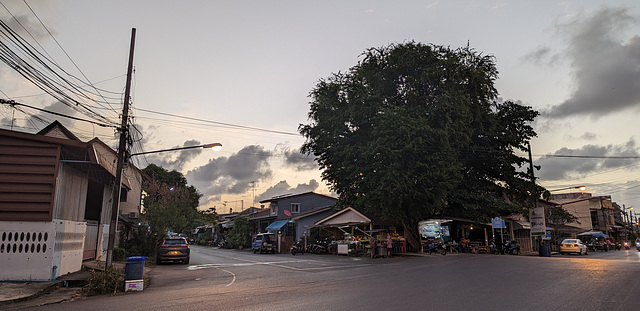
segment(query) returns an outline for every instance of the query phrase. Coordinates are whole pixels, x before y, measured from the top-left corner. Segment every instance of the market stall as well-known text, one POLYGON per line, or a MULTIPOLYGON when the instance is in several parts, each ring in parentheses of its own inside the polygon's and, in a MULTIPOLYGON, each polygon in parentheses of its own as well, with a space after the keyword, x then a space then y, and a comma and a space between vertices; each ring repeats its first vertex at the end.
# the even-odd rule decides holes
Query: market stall
MULTIPOLYGON (((334 238, 335 252, 332 252, 330 247, 330 253, 335 253, 341 255, 350 255, 354 256, 365 255, 370 255, 372 248, 371 242, 372 238, 378 243, 372 249, 385 247, 384 253, 386 256, 386 236, 390 235, 392 239, 393 248, 397 253, 406 248, 404 239, 396 233, 386 229, 379 228, 375 228, 371 219, 360 212, 351 207, 347 207, 315 223, 315 228, 319 228, 334 238)), ((374 253, 381 253, 380 248, 374 253)))

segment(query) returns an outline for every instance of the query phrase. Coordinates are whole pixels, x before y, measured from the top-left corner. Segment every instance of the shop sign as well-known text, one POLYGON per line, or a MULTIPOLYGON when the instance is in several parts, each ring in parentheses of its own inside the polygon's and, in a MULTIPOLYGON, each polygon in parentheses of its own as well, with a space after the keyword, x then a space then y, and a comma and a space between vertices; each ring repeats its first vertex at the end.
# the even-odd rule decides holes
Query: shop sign
POLYGON ((501 228, 505 228, 505 221, 502 219, 498 217, 494 217, 491 222, 492 224, 492 228, 494 229, 501 228))
POLYGON ((546 231, 545 216, 544 211, 544 207, 538 207, 530 209, 531 235, 545 235, 546 231))

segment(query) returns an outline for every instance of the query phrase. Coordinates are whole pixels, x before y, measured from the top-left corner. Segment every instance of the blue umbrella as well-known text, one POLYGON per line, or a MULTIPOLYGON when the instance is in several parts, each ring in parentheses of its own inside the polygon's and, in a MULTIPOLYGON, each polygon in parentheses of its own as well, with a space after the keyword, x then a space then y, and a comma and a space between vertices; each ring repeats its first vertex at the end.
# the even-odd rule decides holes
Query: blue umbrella
POLYGON ((587 231, 589 232, 584 232, 577 235, 580 236, 589 236, 597 238, 608 238, 610 237, 606 234, 602 232, 598 231, 587 231))

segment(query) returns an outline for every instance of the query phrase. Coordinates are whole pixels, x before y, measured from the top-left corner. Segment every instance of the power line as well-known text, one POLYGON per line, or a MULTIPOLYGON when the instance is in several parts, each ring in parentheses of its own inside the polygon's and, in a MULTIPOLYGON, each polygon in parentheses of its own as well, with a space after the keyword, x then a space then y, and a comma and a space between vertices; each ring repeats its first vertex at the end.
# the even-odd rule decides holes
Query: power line
POLYGON ((226 126, 236 128, 248 130, 267 132, 271 133, 289 135, 293 135, 298 136, 301 134, 297 133, 289 132, 274 130, 255 127, 239 125, 234 124, 215 121, 201 119, 190 117, 183 116, 155 111, 139 108, 137 110, 145 112, 151 113, 168 116, 179 118, 213 124, 226 126))
POLYGON ((104 127, 109 127, 116 128, 116 126, 97 122, 95 121, 79 118, 47 110, 20 103, 16 102, 13 100, 8 100, 0 99, 0 103, 5 104, 7 104, 13 106, 22 106, 37 110, 39 111, 48 113, 79 121, 87 122, 93 124, 104 127))
POLYGON ((88 83, 88 85, 92 86, 96 91, 100 97, 102 97, 105 102, 108 106, 109 105, 112 110, 114 109, 106 99, 102 95, 94 85, 93 87, 93 85, 88 78, 66 51, 42 21, 40 18, 30 6, 27 2, 26 0, 22 0, 25 4, 38 20, 43 27, 58 46, 64 53, 71 62, 75 67, 82 75, 85 78, 88 83))
POLYGON ((602 156, 582 155, 543 155, 540 157, 565 158, 577 158, 596 159, 640 159, 640 156, 602 156))
POLYGON ((6 64, 32 83, 56 99, 79 112, 96 119, 100 119, 110 123, 116 123, 94 111, 85 104, 71 97, 72 96, 86 99, 99 104, 101 103, 92 99, 82 87, 63 77, 47 63, 49 63, 60 70, 64 74, 77 80, 80 80, 67 72, 36 49, 16 32, 9 27, 4 21, 0 20, 0 32, 6 39, 0 40, 0 59, 6 64), (35 66, 39 66, 54 77, 48 76, 21 57, 16 54, 7 44, 11 44, 27 58, 33 60, 35 66), (65 91, 69 91, 72 95, 67 94, 65 91), (43 57, 47 62, 42 59, 43 57))

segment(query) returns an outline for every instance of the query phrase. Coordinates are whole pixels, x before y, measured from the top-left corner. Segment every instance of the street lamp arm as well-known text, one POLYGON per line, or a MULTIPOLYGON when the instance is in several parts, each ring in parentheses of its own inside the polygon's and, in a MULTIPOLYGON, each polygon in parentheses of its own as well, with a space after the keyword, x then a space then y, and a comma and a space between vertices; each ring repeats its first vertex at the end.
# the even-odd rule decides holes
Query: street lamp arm
POLYGON ((193 146, 182 147, 167 149, 159 150, 143 152, 135 153, 133 153, 129 155, 130 157, 135 156, 154 153, 158 153, 165 152, 183 150, 187 149, 204 148, 211 148, 216 151, 220 150, 222 146, 222 144, 218 143, 210 143, 212 144, 208 144, 193 146))
POLYGON ((573 189, 579 189, 581 191, 585 191, 587 187, 583 185, 581 186, 576 186, 563 188, 557 189, 546 190, 550 192, 554 191, 557 191, 573 189))

